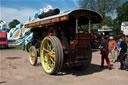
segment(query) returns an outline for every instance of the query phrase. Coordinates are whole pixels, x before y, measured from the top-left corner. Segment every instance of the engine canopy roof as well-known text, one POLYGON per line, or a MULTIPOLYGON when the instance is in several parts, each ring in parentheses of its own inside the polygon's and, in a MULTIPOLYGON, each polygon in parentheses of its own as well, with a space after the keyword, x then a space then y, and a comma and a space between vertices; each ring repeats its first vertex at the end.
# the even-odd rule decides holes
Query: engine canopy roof
POLYGON ((25 27, 29 28, 29 27, 44 26, 49 24, 58 23, 56 22, 70 21, 70 20, 73 21, 71 20, 75 21, 75 19, 78 19, 80 24, 88 24, 90 20, 91 22, 91 24, 95 24, 103 22, 102 21, 102 16, 98 13, 94 11, 85 9, 75 9, 77 10, 67 11, 69 12, 60 13, 60 14, 47 17, 34 21, 26 23, 25 26, 25 27))

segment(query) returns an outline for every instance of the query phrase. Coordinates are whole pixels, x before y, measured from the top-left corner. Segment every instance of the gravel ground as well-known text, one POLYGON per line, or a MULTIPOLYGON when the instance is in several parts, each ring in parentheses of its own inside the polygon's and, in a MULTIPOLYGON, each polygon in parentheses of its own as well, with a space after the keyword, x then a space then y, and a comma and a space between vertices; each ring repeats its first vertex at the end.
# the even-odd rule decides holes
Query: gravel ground
POLYGON ((24 51, 20 50, 7 50, 3 51, 4 50, 0 51, 0 84, 3 85, 56 85, 54 84, 59 85, 128 85, 128 71, 124 70, 119 70, 120 63, 118 62, 112 64, 114 65, 112 70, 108 70, 105 62, 105 66, 106 66, 104 69, 99 68, 101 60, 100 53, 99 51, 93 51, 93 55, 91 64, 86 70, 82 71, 75 71, 70 68, 66 68, 63 72, 57 75, 49 75, 45 73, 40 65, 34 67, 29 64, 28 55, 28 53, 24 51))

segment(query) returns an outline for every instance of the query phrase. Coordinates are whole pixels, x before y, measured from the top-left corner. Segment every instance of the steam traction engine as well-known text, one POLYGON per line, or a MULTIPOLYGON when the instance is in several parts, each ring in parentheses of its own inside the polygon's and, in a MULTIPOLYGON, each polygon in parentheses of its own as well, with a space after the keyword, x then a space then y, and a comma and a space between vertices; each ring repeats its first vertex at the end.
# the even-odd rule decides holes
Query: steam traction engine
POLYGON ((47 13, 40 15, 39 16, 40 19, 29 23, 25 24, 25 27, 30 28, 33 33, 33 38, 31 42, 32 46, 30 46, 29 51, 29 58, 30 62, 34 67, 37 63, 37 59, 39 55, 40 57, 41 63, 44 71, 49 74, 56 74, 59 72, 60 72, 64 65, 68 65, 79 69, 83 68, 87 68, 91 61, 92 56, 91 47, 91 42, 90 25, 93 24, 100 23, 102 22, 102 18, 99 14, 95 12, 90 10, 80 9, 75 10, 66 12, 58 15, 59 11, 58 9, 53 9, 55 10, 51 10, 47 13), (89 25, 89 27, 88 31, 84 31, 84 30, 82 27, 82 25, 89 25))

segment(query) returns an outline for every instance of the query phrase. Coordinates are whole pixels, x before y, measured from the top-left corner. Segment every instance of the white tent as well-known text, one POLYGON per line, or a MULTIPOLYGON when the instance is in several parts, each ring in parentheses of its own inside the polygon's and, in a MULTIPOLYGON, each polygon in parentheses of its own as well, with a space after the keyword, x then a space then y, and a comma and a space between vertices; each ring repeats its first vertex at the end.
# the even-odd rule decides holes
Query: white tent
POLYGON ((128 35, 128 21, 124 21, 126 22, 122 22, 121 27, 121 31, 122 31, 124 35, 128 35))

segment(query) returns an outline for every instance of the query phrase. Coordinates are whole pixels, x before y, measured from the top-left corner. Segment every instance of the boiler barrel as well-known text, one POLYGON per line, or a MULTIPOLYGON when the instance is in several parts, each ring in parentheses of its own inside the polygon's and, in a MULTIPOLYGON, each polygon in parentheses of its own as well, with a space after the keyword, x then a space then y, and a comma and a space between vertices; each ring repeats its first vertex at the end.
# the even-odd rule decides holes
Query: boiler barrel
POLYGON ((43 12, 41 15, 40 13, 38 17, 41 18, 39 19, 46 17, 58 14, 60 13, 60 11, 57 7, 56 9, 51 9, 47 12, 43 12))

